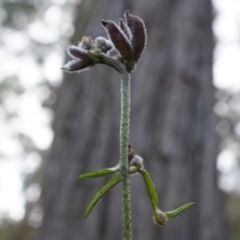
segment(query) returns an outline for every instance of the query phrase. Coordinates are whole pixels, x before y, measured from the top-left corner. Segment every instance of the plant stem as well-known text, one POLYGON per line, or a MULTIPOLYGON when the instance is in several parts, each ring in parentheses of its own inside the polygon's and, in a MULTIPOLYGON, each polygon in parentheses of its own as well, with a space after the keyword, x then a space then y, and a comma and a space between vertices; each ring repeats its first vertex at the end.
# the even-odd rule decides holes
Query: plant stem
POLYGON ((123 215, 124 235, 124 240, 132 240, 131 212, 130 197, 130 189, 129 180, 128 167, 129 169, 128 162, 128 150, 129 138, 130 116, 130 75, 127 71, 125 66, 119 61, 108 56, 104 54, 100 54, 101 58, 97 60, 102 63, 114 68, 116 70, 121 74, 121 112, 120 135, 120 173, 122 185, 122 211, 123 215))
POLYGON ((132 234, 131 217, 130 194, 130 190, 128 170, 128 151, 129 137, 130 115, 130 74, 125 71, 121 73, 121 112, 120 135, 120 170, 122 185, 122 207, 124 227, 124 240, 132 240, 132 234))

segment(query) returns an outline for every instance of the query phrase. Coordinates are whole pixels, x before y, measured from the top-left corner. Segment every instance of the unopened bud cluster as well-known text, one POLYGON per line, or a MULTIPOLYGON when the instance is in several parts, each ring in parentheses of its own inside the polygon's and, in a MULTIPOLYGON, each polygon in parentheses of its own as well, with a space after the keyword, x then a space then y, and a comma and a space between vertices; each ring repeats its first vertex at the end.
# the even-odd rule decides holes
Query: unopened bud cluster
POLYGON ((102 63, 101 60, 103 53, 109 55, 109 52, 114 49, 117 53, 117 55, 112 57, 113 59, 117 59, 124 64, 128 72, 132 72, 134 69, 137 62, 145 49, 147 36, 144 22, 139 17, 132 15, 127 11, 124 15, 124 20, 120 19, 118 26, 114 21, 108 20, 107 21, 103 20, 101 22, 106 31, 108 35, 108 39, 101 37, 97 37, 95 40, 90 37, 83 37, 81 41, 78 46, 70 46, 68 49, 68 55, 73 59, 63 66, 62 69, 71 72, 78 72, 89 69, 94 65, 98 63, 102 63))

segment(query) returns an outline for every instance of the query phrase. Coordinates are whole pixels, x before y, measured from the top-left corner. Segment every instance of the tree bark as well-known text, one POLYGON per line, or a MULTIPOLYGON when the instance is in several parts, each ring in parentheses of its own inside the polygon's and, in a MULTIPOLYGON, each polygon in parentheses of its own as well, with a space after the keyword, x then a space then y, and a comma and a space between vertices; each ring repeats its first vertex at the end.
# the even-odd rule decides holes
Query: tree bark
MULTIPOLYGON (((87 0, 78 5, 75 23, 75 32, 70 42, 76 45, 83 35, 106 35, 100 23, 101 19, 112 19, 117 21, 127 9, 144 19, 148 30, 148 45, 132 77, 132 104, 130 134, 130 139, 134 149, 145 159, 145 166, 152 177, 157 189, 162 210, 172 210, 192 200, 198 204, 163 227, 153 225, 150 205, 143 181, 138 175, 131 178, 131 187, 133 238, 140 240, 152 239, 205 240, 227 240, 223 196, 217 186, 216 158, 218 153, 218 140, 215 130, 216 120, 212 109, 215 103, 212 81, 213 44, 211 0, 181 0, 137 1, 87 0)), ((44 216, 38 239, 40 240, 119 239, 123 237, 121 210, 121 193, 120 186, 110 191, 95 208, 88 218, 84 220, 84 211, 92 196, 107 179, 79 180, 77 175, 103 168, 114 166, 119 160, 120 82, 120 75, 110 68, 105 66, 95 66, 92 70, 78 74, 65 74, 58 95, 53 126, 55 136, 45 168, 45 180, 43 188, 43 200, 44 216)))

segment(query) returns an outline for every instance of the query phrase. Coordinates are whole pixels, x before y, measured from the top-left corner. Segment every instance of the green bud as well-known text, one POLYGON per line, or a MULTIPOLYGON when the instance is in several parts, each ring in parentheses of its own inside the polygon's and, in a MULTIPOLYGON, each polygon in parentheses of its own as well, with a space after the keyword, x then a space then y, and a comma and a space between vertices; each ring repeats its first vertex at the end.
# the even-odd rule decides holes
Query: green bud
POLYGON ((166 225, 166 224, 168 220, 166 214, 159 209, 156 209, 154 213, 153 220, 155 224, 162 226, 166 225))

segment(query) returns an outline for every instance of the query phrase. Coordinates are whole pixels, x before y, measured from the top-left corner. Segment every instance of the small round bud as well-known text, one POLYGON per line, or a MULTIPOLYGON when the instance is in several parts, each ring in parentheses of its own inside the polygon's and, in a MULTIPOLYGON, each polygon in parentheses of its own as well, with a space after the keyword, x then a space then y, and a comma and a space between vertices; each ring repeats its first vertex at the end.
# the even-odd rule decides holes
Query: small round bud
POLYGON ((112 42, 103 37, 98 37, 95 39, 97 47, 103 51, 105 53, 111 50, 112 48, 113 50, 113 46, 112 42))
POLYGON ((93 48, 95 44, 94 43, 93 39, 90 37, 88 37, 84 36, 81 41, 79 45, 84 49, 89 50, 93 48))
POLYGON ((159 209, 157 209, 154 214, 153 219, 154 223, 158 225, 162 226, 166 225, 168 219, 167 218, 166 214, 159 209))
POLYGON ((134 156, 130 162, 130 167, 133 166, 137 167, 138 169, 142 169, 144 167, 143 162, 143 158, 142 157, 138 155, 134 155, 134 156))

